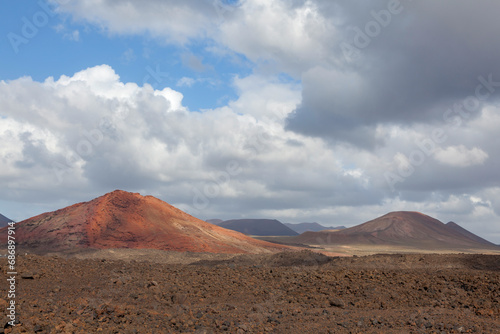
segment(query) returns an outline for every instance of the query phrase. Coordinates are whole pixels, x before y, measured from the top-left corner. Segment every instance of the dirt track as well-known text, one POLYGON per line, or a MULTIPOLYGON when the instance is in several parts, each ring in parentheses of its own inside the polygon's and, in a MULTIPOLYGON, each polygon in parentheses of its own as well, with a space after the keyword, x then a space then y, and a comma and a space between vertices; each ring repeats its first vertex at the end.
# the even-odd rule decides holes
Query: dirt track
MULTIPOLYGON (((500 256, 466 255, 385 255, 351 258, 328 258, 308 252, 297 254, 282 254, 267 256, 243 256, 228 260, 206 261, 191 265, 87 259, 69 259, 30 255, 18 257, 18 316, 20 323, 14 328, 6 328, 4 333, 177 333, 259 333, 263 332, 282 333, 500 333, 500 256)), ((6 260, 0 260, 4 283, 6 278, 6 260)), ((2 284, 1 296, 6 296, 6 285, 2 284)), ((6 299, 1 299, 0 304, 5 309, 6 299)))

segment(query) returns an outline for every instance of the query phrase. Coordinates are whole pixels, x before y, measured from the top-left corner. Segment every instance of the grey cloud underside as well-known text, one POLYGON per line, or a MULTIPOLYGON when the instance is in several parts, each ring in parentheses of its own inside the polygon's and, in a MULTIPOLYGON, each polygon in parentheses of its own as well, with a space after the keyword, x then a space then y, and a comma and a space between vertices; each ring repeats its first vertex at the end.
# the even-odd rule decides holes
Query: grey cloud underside
MULTIPOLYGON (((412 2, 402 1, 402 13, 393 16, 387 27, 382 27, 379 35, 372 38, 368 46, 361 48, 359 58, 351 62, 341 58, 343 54, 337 53, 342 61, 329 68, 313 69, 303 75, 303 102, 288 119, 288 129, 309 135, 347 142, 366 147, 369 143, 375 141, 371 128, 381 123, 410 124, 421 122, 443 122, 443 114, 449 108, 475 93, 479 76, 487 77, 491 74, 496 82, 500 82, 500 68, 497 63, 500 58, 500 45, 497 41, 500 23, 495 17, 500 9, 500 3, 489 1, 426 1, 412 2)), ((387 8, 387 1, 373 1, 362 6, 348 2, 337 3, 349 17, 344 18, 343 24, 338 27, 342 37, 338 40, 352 44, 356 33, 349 27, 360 27, 364 32, 366 23, 375 20, 370 14, 371 10, 379 11, 387 8)), ((498 89, 486 102, 495 104, 500 95, 498 89)), ((335 48, 340 49, 340 43, 335 48)))
MULTIPOLYGON (((443 121, 444 112, 475 92, 479 76, 500 82, 499 3, 494 1, 401 1, 402 10, 353 60, 346 59, 340 47, 342 42, 353 43, 354 27, 363 27, 374 19, 369 12, 387 9, 389 1, 275 0, 264 1, 246 0, 234 8, 214 7, 213 1, 81 1, 68 2, 62 9, 77 19, 98 25, 113 34, 154 36, 160 40, 183 45, 186 64, 200 71, 210 69, 209 56, 203 58, 190 48, 190 41, 208 40, 210 44, 246 57, 255 67, 255 72, 245 78, 234 79, 240 97, 222 108, 200 112, 186 111, 175 91, 160 92, 146 86, 127 87, 110 67, 102 66, 85 70, 70 83, 41 83, 26 78, 0 84, 1 117, 2 141, 9 141, 8 147, 0 147, 0 182, 12 191, 1 194, 0 201, 50 202, 55 209, 119 188, 154 195, 201 218, 237 218, 246 216, 279 219, 284 222, 316 221, 330 225, 353 225, 394 210, 412 210, 423 211, 444 221, 466 222, 472 231, 495 232, 500 211, 499 142, 498 92, 490 96, 458 126, 443 121), (384 176, 389 171, 398 174, 397 155, 409 157, 420 148, 414 142, 429 138, 433 130, 442 128, 448 139, 436 145, 441 155, 431 154, 391 191, 384 176), (97 129, 103 134, 102 142, 92 146, 92 152, 67 162, 68 155, 78 154, 78 145, 87 138, 81 132, 97 129), (231 161, 236 161, 242 170, 228 179, 222 175, 231 161), (299 89, 278 79, 277 72, 302 80, 299 89), (194 188, 207 198, 200 209, 195 208, 194 188), (54 162, 61 163, 64 173, 60 184, 52 168, 54 162), (287 118, 285 123, 270 110, 275 105, 287 118)), ((16 218, 27 218, 22 208, 16 218)))

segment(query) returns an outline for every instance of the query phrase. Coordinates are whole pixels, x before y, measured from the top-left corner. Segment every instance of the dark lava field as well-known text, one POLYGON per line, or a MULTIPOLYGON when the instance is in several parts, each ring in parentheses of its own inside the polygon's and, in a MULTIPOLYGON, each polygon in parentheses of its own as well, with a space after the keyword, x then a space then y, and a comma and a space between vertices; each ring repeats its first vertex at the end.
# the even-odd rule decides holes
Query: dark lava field
MULTIPOLYGON (((500 255, 375 255, 363 257, 331 258, 307 251, 293 253, 281 253, 270 255, 244 255, 222 260, 203 260, 188 264, 172 264, 150 261, 95 259, 78 259, 73 257, 28 255, 18 256, 17 294, 16 298, 18 323, 14 327, 7 325, 7 318, 3 319, 1 333, 251 333, 500 333, 500 255)), ((7 284, 2 284, 0 304, 4 310, 7 306, 7 284)), ((2 282, 7 280, 6 258, 1 258, 2 282)))

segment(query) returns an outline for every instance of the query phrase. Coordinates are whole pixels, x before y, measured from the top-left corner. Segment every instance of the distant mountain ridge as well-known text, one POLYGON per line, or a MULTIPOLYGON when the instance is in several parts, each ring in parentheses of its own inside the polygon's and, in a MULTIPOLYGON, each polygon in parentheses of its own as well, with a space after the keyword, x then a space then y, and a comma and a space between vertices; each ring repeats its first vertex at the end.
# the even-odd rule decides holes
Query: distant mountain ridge
POLYGON ((0 228, 4 227, 8 225, 8 223, 12 222, 13 220, 10 219, 6 217, 1 214, 0 215, 0 228))
POLYGON ((277 220, 267 219, 237 219, 235 220, 230 220, 224 221, 218 224, 218 226, 243 233, 248 235, 263 236, 295 236, 299 234, 293 230, 288 227, 284 224, 277 220))
POLYGON ((284 223, 284 225, 290 228, 300 234, 308 231, 317 232, 324 230, 330 230, 345 229, 345 226, 329 227, 324 226, 316 222, 311 223, 305 222, 303 223, 299 223, 295 224, 291 223, 284 223))
POLYGON ((457 224, 453 222, 448 222, 446 225, 451 228, 463 235, 477 242, 482 243, 494 245, 494 244, 490 242, 485 239, 480 237, 465 229, 457 224))
POLYGON ((352 244, 406 246, 424 249, 447 249, 476 248, 487 249, 492 248, 499 249, 496 245, 469 232, 456 224, 445 224, 436 219, 418 212, 399 211, 401 212, 392 212, 378 218, 356 226, 333 232, 306 232, 297 237, 293 238, 294 242, 309 244, 323 244, 346 245, 352 244))
POLYGON ((209 219, 207 220, 206 221, 206 222, 216 225, 218 225, 224 221, 220 219, 209 219))

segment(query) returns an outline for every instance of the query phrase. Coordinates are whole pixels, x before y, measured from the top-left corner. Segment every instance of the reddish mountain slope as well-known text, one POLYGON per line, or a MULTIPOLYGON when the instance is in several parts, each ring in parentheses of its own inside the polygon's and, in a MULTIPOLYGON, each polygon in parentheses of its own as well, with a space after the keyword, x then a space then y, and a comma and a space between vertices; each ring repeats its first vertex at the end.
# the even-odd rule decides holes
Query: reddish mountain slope
MULTIPOLYGON (((46 250, 59 250, 79 248, 151 248, 164 250, 221 253, 259 253, 279 250, 285 247, 253 239, 242 234, 213 225, 198 219, 154 197, 117 190, 88 202, 80 203, 52 212, 45 213, 16 224, 16 240, 20 246, 46 250)), ((0 229, 0 234, 4 240, 6 235, 0 229)))
POLYGON ((353 227, 333 232, 306 232, 295 238, 295 242, 310 244, 333 244, 344 245, 353 244, 406 246, 418 248, 432 249, 453 248, 497 248, 493 244, 474 235, 476 238, 471 237, 472 233, 469 235, 450 226, 444 224, 438 220, 418 212, 392 212, 381 217, 353 227))

